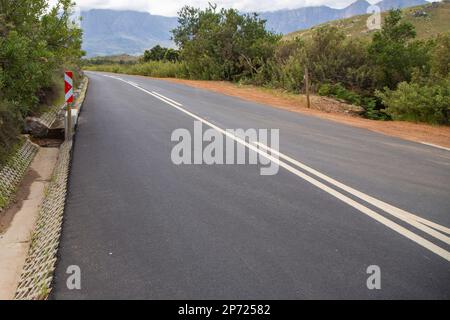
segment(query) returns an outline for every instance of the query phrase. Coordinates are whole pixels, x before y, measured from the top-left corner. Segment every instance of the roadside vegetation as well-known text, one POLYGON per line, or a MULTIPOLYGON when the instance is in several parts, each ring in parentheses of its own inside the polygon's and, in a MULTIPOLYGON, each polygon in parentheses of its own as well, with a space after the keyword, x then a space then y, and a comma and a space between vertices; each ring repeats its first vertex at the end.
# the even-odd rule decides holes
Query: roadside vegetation
POLYGON ((82 31, 72 22, 70 17, 73 4, 68 0, 60 0, 51 8, 47 0, 30 0, 26 1, 6 0, 0 0, 0 167, 19 141, 19 137, 25 117, 41 112, 45 106, 61 102, 63 75, 64 68, 74 70, 77 77, 80 70, 79 66, 83 53, 81 49, 82 31))
POLYGON ((255 14, 242 14, 232 9, 218 9, 212 5, 204 10, 185 6, 179 13, 179 26, 171 32, 178 49, 176 59, 167 59, 168 49, 156 47, 146 52, 140 61, 128 64, 94 64, 87 62, 89 69, 94 70, 162 77, 172 77, 203 80, 224 80, 280 89, 293 93, 302 93, 305 89, 304 76, 307 68, 311 84, 311 91, 317 94, 330 97, 363 107, 367 118, 382 120, 401 120, 449 125, 450 118, 450 33, 442 33, 427 39, 416 39, 416 29, 404 16, 402 11, 394 10, 387 13, 381 30, 373 33, 367 38, 347 37, 344 31, 333 25, 324 25, 314 29, 308 36, 286 39, 265 29, 265 22, 255 14))

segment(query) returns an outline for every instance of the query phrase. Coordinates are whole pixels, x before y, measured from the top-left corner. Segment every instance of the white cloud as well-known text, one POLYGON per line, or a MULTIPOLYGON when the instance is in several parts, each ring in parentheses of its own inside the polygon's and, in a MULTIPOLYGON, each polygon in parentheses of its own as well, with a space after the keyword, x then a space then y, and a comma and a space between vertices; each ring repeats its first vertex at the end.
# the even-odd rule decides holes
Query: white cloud
MULTIPOLYGON (((325 5, 337 8, 341 8, 357 0, 214 0, 134 0, 130 1, 116 0, 75 0, 82 10, 85 10, 94 8, 123 10, 126 9, 131 10, 146 11, 153 14, 169 16, 176 16, 177 11, 185 5, 189 5, 203 8, 208 6, 208 2, 216 3, 221 7, 230 7, 249 12, 255 11, 259 12, 264 11, 270 11, 282 9, 292 9, 306 6, 325 5)), ((377 2, 373 0, 371 2, 377 2)))

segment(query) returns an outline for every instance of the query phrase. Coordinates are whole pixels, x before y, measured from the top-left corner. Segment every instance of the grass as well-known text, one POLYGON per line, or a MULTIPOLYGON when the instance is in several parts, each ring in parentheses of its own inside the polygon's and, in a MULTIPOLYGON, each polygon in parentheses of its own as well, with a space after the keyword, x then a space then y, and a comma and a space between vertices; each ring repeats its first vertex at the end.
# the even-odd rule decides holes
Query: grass
MULTIPOLYGON (((441 33, 449 32, 450 28, 450 2, 449 0, 433 4, 429 3, 421 6, 407 8, 402 10, 403 11, 405 20, 412 23, 416 29, 417 35, 417 39, 426 39, 431 38, 441 33), (417 11, 423 11, 427 13, 427 17, 416 17, 412 15, 417 11)), ((368 31, 366 24, 369 15, 358 15, 350 18, 332 21, 320 25, 306 30, 301 30, 285 35, 284 39, 289 40, 297 37, 304 38, 308 38, 312 36, 312 31, 321 26, 328 25, 335 26, 344 31, 348 37, 365 38, 371 37, 372 33, 368 31)), ((382 13, 382 19, 386 16, 387 12, 382 13)))

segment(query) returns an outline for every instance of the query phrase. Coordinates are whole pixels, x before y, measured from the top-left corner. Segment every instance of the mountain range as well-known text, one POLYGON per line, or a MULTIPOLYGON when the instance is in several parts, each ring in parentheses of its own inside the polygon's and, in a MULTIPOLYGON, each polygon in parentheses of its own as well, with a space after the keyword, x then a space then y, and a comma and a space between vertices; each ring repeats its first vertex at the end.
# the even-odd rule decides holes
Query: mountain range
MULTIPOLYGON (((120 11, 100 9, 94 9, 80 13, 82 17, 81 25, 84 32, 83 47, 88 57, 118 54, 124 53, 134 55, 142 54, 144 50, 152 47, 157 44, 168 47, 173 47, 170 30, 174 29, 177 25, 177 18, 154 15, 146 12, 132 11, 120 11)), ((302 8, 259 13, 261 17, 267 21, 267 28, 277 33, 285 34, 295 31, 308 28, 326 22, 349 17, 366 13, 370 3, 364 0, 359 0, 342 9, 337 9, 324 6, 302 7, 302 8)), ((394 8, 401 8, 425 4, 426 0, 383 0, 376 4, 384 11, 394 8)))

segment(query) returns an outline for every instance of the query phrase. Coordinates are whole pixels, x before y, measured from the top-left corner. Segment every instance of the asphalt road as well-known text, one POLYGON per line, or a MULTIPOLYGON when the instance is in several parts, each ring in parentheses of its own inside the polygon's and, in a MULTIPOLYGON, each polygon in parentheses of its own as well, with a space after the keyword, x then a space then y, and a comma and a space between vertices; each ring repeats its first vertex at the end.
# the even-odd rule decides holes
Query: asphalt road
POLYGON ((340 124, 173 83, 140 77, 117 75, 118 79, 99 73, 89 73, 90 85, 78 126, 69 183, 69 190, 52 299, 383 299, 450 299, 450 248, 448 234, 450 223, 450 152, 340 124), (261 176, 258 165, 174 165, 171 160, 171 152, 176 143, 171 141, 172 132, 181 127, 193 132, 194 115, 222 129, 249 128, 280 129, 280 152, 293 160, 281 159, 283 166, 275 176, 261 176), (66 269, 73 264, 81 268, 81 290, 68 290, 66 269), (381 274, 381 290, 367 289, 367 268, 372 265, 380 266, 381 274), (177 102, 163 101, 150 92, 156 92, 177 102))

